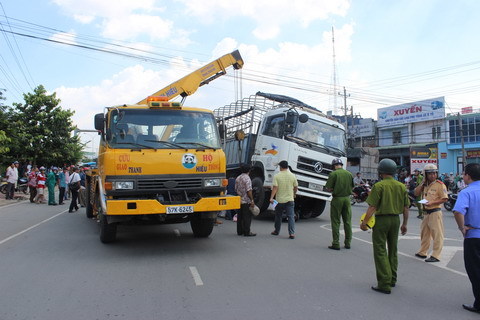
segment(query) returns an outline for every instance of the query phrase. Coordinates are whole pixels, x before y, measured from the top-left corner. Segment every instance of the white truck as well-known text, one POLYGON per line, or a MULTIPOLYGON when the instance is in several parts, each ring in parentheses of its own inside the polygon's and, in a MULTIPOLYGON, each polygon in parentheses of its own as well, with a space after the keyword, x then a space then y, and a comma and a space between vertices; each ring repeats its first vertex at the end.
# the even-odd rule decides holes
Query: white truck
POLYGON ((288 160, 290 171, 296 175, 299 184, 295 207, 296 215, 302 218, 317 217, 323 212, 327 201, 331 200, 331 193, 323 189, 332 169, 331 163, 334 158, 340 158, 346 163, 346 154, 345 131, 343 125, 334 119, 328 117, 319 110, 291 97, 280 95, 257 92, 256 94, 215 110, 214 114, 219 124, 220 133, 227 158, 227 177, 237 177, 241 164, 252 164, 252 183, 255 202, 259 207, 263 215, 268 215, 267 209, 274 175, 279 172, 278 163, 282 160, 288 160))

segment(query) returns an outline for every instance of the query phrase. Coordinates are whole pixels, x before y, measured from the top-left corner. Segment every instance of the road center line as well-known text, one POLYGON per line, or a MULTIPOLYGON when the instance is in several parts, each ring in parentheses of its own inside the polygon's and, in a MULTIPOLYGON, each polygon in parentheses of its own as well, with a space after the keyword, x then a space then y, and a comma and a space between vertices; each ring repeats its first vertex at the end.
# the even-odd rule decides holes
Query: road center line
POLYGON ((0 241, 0 245, 1 245, 33 229, 53 219, 66 212, 68 211, 66 210, 63 211, 36 224, 15 234, 0 241))
POLYGON ((197 286, 202 286, 203 284, 203 282, 196 267, 194 266, 190 266, 189 268, 193 278, 196 285, 197 286))

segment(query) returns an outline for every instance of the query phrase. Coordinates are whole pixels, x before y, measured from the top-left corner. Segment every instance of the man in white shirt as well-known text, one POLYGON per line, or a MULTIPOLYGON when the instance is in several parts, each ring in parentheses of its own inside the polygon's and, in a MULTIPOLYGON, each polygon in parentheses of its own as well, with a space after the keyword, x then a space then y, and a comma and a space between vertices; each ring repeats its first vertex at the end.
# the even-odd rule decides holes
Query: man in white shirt
POLYGON ((18 179, 18 168, 19 164, 17 160, 8 167, 6 173, 7 183, 6 199, 8 200, 9 199, 13 200, 14 198, 15 184, 17 183, 18 179))

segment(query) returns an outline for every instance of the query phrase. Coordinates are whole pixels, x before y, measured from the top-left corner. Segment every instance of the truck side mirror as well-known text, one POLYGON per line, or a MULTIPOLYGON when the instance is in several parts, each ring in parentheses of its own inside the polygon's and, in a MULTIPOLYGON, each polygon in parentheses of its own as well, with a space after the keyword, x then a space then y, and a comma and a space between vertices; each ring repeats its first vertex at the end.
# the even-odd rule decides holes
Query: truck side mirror
POLYGON ((227 128, 225 124, 219 124, 218 128, 220 137, 222 138, 220 139, 224 139, 226 131, 227 131, 227 128))
POLYGON ((296 112, 292 111, 288 111, 286 115, 285 124, 285 128, 284 130, 285 134, 291 134, 295 132, 295 120, 298 115, 296 112))
POLYGON ((95 115, 94 120, 95 129, 101 131, 102 133, 104 132, 104 128, 105 118, 103 113, 100 113, 95 115))
POLYGON ((309 120, 309 116, 308 115, 304 113, 305 114, 301 114, 299 117, 299 122, 301 123, 305 123, 309 120))

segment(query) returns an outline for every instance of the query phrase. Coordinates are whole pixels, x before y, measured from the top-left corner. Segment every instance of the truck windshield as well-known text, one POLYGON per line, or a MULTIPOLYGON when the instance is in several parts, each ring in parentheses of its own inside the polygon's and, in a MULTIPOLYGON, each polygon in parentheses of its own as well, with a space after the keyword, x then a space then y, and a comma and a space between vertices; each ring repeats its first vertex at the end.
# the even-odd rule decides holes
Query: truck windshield
POLYGON ((111 138, 108 143, 112 148, 127 149, 135 148, 158 149, 170 149, 174 148, 183 149, 187 148, 204 149, 208 148, 219 149, 220 145, 219 138, 214 118, 212 114, 204 112, 177 110, 145 109, 120 109, 120 108, 112 111, 109 123, 109 128, 111 132, 111 138))
POLYGON ((343 130, 337 127, 326 124, 315 120, 310 118, 306 123, 302 123, 298 122, 296 130, 293 136, 297 137, 312 143, 313 144, 324 146, 330 149, 332 148, 342 153, 346 152, 345 151, 345 134, 343 130))

